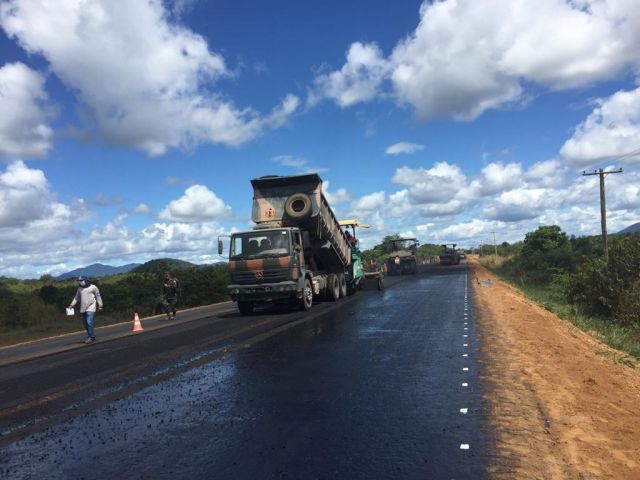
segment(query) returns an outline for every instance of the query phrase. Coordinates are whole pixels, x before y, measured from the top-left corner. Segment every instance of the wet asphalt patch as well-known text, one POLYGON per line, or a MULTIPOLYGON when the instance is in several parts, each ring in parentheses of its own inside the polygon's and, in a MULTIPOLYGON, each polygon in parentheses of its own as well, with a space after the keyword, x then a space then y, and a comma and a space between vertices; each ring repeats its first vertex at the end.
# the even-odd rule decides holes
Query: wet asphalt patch
POLYGON ((474 316, 469 301, 467 272, 461 269, 441 275, 418 276, 378 295, 361 296, 339 309, 256 341, 247 341, 234 351, 138 391, 0 449, 0 472, 10 478, 88 478, 92 477, 157 478, 456 478, 486 478, 487 435, 474 316))

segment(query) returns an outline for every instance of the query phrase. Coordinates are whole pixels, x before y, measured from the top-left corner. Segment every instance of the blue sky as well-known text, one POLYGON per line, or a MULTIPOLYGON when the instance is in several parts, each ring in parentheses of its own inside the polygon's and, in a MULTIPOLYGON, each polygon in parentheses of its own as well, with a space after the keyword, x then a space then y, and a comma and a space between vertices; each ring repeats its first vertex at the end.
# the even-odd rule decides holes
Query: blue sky
POLYGON ((150 1, 10 0, 0 4, 0 275, 29 278, 99 262, 113 265, 169 256, 199 263, 215 262, 215 236, 250 227, 251 177, 319 171, 338 217, 356 217, 375 226, 362 236, 363 246, 372 246, 388 233, 412 234, 425 243, 453 242, 470 247, 492 240, 494 230, 499 241, 516 241, 539 225, 555 223, 573 235, 595 234, 600 230, 597 179, 579 175, 585 169, 623 167, 625 173, 607 178, 609 229, 614 232, 640 220, 640 87, 640 13, 635 0, 508 0, 419 2, 355 1, 150 1))

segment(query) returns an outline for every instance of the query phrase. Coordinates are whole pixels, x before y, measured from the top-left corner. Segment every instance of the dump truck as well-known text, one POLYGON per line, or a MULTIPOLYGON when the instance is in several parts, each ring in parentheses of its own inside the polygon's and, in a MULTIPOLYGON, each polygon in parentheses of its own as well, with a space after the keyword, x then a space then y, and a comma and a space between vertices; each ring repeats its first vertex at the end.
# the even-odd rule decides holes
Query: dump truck
POLYGON ((386 261, 387 273, 390 275, 396 275, 413 274, 417 273, 417 247, 419 243, 416 238, 400 238, 392 240, 392 251, 386 261))
POLYGON ((456 265, 460 263, 460 253, 456 249, 456 244, 442 244, 442 253, 440 256, 440 265, 456 265))
MULTIPOLYGON (((242 315, 252 314, 256 306, 265 302, 288 303, 298 305, 305 310, 310 309, 316 297, 323 297, 335 301, 354 291, 363 278, 362 263, 356 248, 346 236, 322 191, 322 181, 319 174, 310 174, 287 176, 266 176, 251 180, 253 191, 252 219, 256 226, 250 231, 234 233, 230 236, 229 261, 230 283, 227 288, 230 296, 237 304, 242 315)), ((218 238, 218 252, 222 256, 223 242, 218 238)))

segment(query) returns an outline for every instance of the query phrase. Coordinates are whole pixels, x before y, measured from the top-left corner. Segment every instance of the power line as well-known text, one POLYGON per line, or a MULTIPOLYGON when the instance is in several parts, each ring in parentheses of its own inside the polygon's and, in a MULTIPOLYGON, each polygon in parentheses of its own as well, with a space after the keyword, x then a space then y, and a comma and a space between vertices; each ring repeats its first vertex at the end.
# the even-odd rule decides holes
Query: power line
POLYGON ((635 157, 636 156, 640 156, 640 148, 637 148, 637 149, 630 151, 622 155, 617 158, 619 160, 623 160, 635 157))

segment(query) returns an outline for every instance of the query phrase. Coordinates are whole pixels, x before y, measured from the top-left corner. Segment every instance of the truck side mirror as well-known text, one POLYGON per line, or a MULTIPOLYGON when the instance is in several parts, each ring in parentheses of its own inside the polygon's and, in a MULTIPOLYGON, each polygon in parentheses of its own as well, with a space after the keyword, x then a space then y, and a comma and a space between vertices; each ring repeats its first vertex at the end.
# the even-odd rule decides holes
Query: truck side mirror
POLYGON ((218 239, 218 255, 221 256, 222 256, 223 250, 223 241, 220 239, 218 239))

